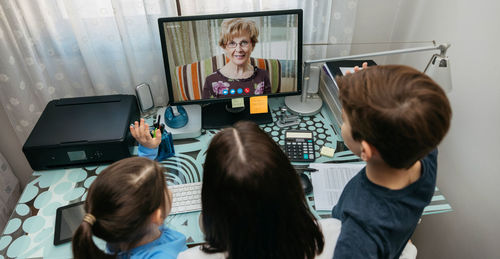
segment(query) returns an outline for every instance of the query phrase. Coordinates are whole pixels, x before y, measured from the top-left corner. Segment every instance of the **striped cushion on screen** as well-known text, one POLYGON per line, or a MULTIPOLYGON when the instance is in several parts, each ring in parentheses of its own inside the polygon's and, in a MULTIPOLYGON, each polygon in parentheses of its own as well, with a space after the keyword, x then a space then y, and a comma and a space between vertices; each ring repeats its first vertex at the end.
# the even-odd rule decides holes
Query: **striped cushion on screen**
MULTIPOLYGON (((176 73, 178 85, 177 84, 182 100, 186 101, 189 100, 198 100, 201 98, 201 94, 205 79, 209 75, 213 73, 218 69, 225 65, 230 60, 224 56, 226 55, 219 55, 211 58, 189 64, 176 67, 176 73)), ((272 93, 280 92, 281 82, 281 66, 279 60, 273 59, 251 58, 250 60, 251 64, 265 70, 269 71, 272 93)))

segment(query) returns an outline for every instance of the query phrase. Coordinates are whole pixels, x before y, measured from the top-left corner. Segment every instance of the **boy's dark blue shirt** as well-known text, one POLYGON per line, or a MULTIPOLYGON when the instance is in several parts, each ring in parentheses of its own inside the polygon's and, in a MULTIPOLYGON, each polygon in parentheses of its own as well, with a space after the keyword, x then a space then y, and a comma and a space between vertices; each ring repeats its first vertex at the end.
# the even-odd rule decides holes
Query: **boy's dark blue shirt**
POLYGON ((437 167, 437 149, 422 159, 421 176, 417 181, 400 190, 392 190, 375 184, 369 181, 366 175, 366 167, 350 180, 344 189, 338 202, 332 211, 332 216, 342 221, 341 232, 335 248, 334 258, 398 258, 415 229, 423 210, 430 202, 435 190, 437 167))

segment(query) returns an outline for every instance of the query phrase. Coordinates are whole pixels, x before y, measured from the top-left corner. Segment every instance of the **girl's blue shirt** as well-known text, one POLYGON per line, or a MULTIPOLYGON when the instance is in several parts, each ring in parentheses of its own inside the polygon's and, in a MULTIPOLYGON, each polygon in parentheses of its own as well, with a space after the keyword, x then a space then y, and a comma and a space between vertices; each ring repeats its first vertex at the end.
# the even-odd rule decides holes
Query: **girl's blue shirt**
MULTIPOLYGON (((128 251, 119 251, 117 254, 117 258, 124 259, 137 259, 156 258, 175 259, 179 253, 187 249, 186 243, 186 239, 184 235, 176 231, 166 227, 160 227, 161 232, 161 236, 157 239, 151 242, 132 249, 128 251)), ((113 253, 114 252, 109 245, 107 247, 109 252, 113 253)))

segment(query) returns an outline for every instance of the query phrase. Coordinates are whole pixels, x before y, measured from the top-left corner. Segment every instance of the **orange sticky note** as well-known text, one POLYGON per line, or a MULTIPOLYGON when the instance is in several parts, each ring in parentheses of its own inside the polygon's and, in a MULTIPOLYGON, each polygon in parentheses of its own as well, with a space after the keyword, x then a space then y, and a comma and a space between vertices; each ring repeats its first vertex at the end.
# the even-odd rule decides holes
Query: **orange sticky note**
POLYGON ((269 112, 268 111, 268 100, 267 96, 257 96, 253 97, 250 97, 250 114, 265 113, 269 112))

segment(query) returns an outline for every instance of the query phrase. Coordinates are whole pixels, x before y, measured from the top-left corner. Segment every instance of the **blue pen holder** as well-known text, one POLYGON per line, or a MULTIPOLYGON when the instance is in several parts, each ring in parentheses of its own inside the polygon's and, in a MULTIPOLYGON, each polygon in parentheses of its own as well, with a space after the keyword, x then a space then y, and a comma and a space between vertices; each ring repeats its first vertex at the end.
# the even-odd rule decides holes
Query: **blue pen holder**
POLYGON ((166 159, 175 155, 175 153, 172 135, 171 133, 164 130, 162 133, 162 140, 159 146, 158 152, 157 161, 162 161, 166 159))

